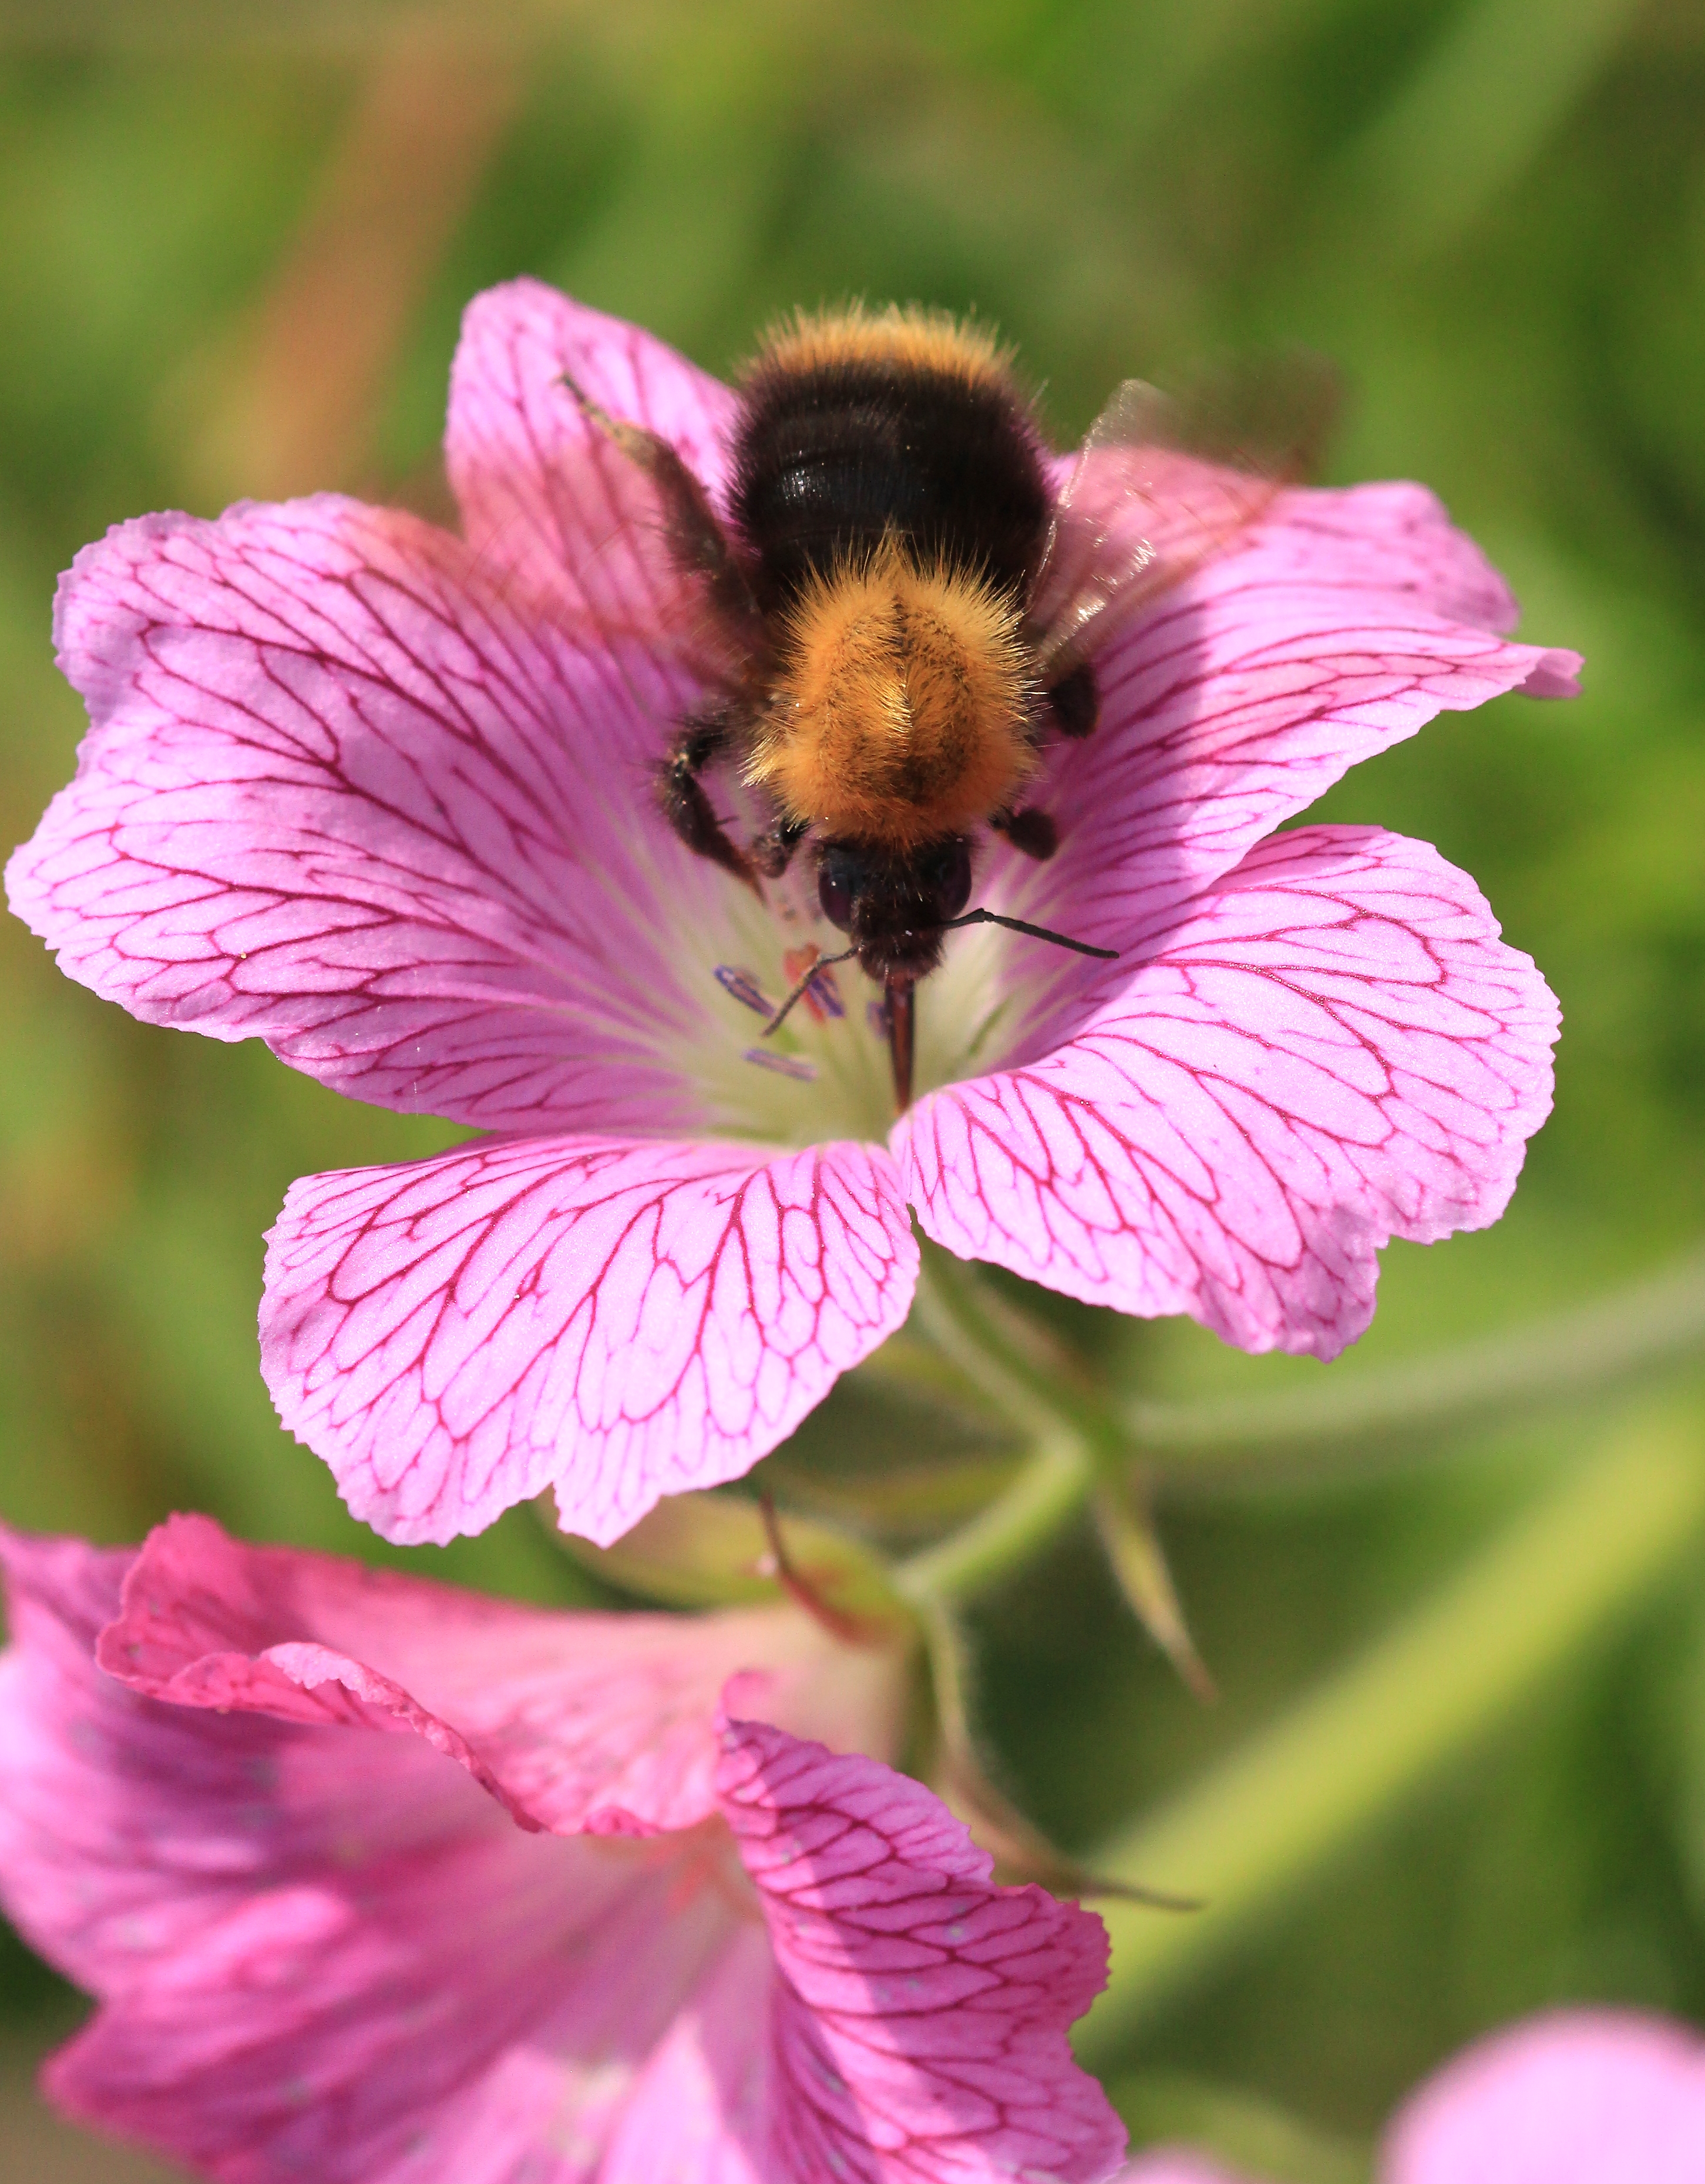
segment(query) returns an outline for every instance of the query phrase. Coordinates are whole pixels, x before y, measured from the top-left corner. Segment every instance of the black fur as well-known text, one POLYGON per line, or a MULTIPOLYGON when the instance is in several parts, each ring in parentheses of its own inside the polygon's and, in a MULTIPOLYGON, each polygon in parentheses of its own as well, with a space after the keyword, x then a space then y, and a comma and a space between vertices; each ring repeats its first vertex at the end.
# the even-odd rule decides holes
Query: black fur
POLYGON ((824 914, 838 929, 848 934, 862 970, 873 979, 911 981, 936 968, 941 959, 944 923, 965 910, 973 877, 970 842, 963 836, 947 836, 909 853, 894 853, 868 843, 833 839, 822 843, 818 861, 819 900, 824 914))
POLYGON ((983 574, 997 588, 1022 599, 1044 546, 1050 505, 1038 441, 1020 403, 1006 388, 907 362, 852 360, 802 370, 758 368, 748 387, 734 451, 733 512, 751 554, 759 607, 767 615, 786 607, 811 576, 827 576, 838 561, 868 552, 889 532, 896 533, 923 564, 937 560, 983 574))

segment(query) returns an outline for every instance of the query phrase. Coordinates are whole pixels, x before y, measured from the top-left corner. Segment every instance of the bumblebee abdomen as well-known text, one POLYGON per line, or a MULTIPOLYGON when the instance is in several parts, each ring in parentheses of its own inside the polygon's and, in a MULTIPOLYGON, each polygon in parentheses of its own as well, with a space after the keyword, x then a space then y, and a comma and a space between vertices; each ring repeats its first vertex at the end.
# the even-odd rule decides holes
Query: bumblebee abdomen
POLYGON ((978 575, 995 590, 1021 598, 1042 551, 1050 509, 1039 443, 1024 403, 988 338, 941 318, 897 314, 804 320, 768 345, 748 376, 735 448, 733 512, 753 555, 761 608, 783 612, 813 581, 870 556, 885 538, 900 542, 921 566, 951 566, 978 575))

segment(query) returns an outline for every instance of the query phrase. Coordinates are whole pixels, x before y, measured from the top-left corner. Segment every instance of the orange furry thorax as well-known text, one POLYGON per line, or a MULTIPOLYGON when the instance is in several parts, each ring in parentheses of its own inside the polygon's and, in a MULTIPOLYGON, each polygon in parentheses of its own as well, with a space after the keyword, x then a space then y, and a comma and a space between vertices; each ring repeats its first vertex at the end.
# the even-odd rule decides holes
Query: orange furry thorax
POLYGON ((989 330, 942 310, 891 304, 874 313, 858 302, 837 310, 797 314, 768 328, 749 372, 806 372, 855 363, 898 365, 973 383, 981 382, 1006 389, 1011 387, 1010 353, 989 330))
POLYGON ((1008 808, 1038 764, 1028 728, 1031 695, 1017 608, 972 573, 950 567, 921 568, 892 540, 861 566, 848 564, 812 584, 789 610, 770 704, 756 730, 744 771, 748 782, 767 791, 788 820, 814 826, 830 836, 872 841, 903 851, 962 830, 1008 808))

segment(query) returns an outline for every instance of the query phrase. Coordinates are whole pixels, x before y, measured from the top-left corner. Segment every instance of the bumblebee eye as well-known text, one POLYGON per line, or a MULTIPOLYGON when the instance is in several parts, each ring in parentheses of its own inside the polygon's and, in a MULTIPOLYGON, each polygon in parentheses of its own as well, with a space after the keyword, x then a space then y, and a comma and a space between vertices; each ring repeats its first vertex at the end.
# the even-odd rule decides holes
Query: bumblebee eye
POLYGON ((844 933, 851 931, 854 898, 848 872, 837 863, 825 860, 819 872, 818 889, 821 909, 833 927, 844 933))

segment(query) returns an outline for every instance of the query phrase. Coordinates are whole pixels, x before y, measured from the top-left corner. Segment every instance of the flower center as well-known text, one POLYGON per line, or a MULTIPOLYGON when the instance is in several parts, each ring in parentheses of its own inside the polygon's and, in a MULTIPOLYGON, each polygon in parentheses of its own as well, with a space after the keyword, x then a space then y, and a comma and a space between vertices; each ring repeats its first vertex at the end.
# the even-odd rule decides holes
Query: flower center
MULTIPOLYGON (((693 989, 697 1027, 690 1042, 674 1045, 674 1060, 707 1104, 707 1122, 722 1134, 796 1147, 842 1139, 885 1140, 897 1117, 883 990, 850 961, 818 970, 779 1028, 766 1030, 779 1008, 820 958, 841 953, 846 940, 821 913, 811 861, 803 855, 783 881, 766 883, 764 902, 736 883, 726 883, 715 916, 683 938, 678 977, 693 989)), ((949 933, 941 964, 916 987, 914 1096, 993 1069, 1009 1058, 1062 977, 1035 947, 994 928, 978 927, 949 933)))

